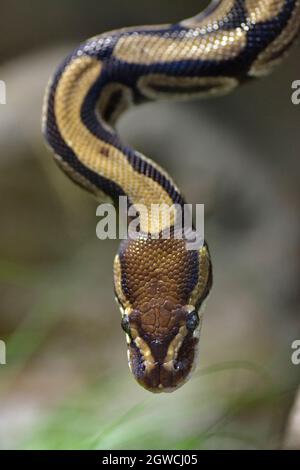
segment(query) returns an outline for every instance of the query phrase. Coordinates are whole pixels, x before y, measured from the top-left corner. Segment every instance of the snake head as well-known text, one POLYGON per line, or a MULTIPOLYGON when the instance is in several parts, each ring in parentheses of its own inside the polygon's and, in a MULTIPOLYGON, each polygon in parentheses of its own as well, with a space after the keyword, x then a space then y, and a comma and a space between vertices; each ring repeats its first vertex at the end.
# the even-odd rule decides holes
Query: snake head
POLYGON ((191 306, 171 308, 171 303, 166 300, 166 306, 158 310, 150 309, 146 314, 135 309, 124 314, 122 320, 122 327, 126 333, 128 345, 128 360, 130 368, 137 381, 144 387, 153 392, 166 392, 175 390, 186 382, 194 369, 196 363, 201 326, 201 319, 195 309, 191 306), (155 327, 155 323, 158 319, 167 326, 155 327))
POLYGON ((185 383, 191 375, 197 362, 198 347, 202 321, 201 307, 211 288, 211 264, 208 250, 205 246, 199 251, 187 251, 183 240, 167 240, 129 241, 123 242, 121 249, 115 260, 114 270, 116 297, 121 309, 122 315, 121 325, 126 334, 128 349, 128 360, 130 369, 138 383, 148 390, 156 393, 173 391, 185 383))

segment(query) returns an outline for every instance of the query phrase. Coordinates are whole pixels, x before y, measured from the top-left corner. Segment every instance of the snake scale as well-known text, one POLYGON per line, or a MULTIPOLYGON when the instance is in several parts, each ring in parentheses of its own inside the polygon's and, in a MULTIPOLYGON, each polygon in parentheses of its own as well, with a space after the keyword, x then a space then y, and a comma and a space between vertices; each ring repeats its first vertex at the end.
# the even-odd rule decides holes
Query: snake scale
MULTIPOLYGON (((144 204, 151 214, 152 204, 185 205, 184 197, 168 174, 161 167, 122 142, 115 128, 118 117, 130 106, 159 99, 195 98, 226 93, 243 83, 267 74, 283 58, 298 34, 300 22, 300 0, 223 0, 212 2, 204 12, 192 18, 173 24, 128 28, 101 34, 88 40, 75 49, 61 64, 51 79, 46 93, 43 117, 43 133, 61 169, 74 181, 100 199, 104 194, 117 204, 119 196, 127 196, 130 206, 144 204)), ((149 228, 141 216, 139 238, 122 240, 114 264, 114 278, 115 294, 122 313, 122 326, 126 333, 129 366, 138 383, 152 392, 173 391, 186 382, 196 365, 202 317, 202 306, 212 287, 212 263, 206 242, 198 250, 187 250, 185 238, 175 238, 174 220, 169 221, 170 236, 167 240, 161 236, 164 228, 163 221, 149 228)))

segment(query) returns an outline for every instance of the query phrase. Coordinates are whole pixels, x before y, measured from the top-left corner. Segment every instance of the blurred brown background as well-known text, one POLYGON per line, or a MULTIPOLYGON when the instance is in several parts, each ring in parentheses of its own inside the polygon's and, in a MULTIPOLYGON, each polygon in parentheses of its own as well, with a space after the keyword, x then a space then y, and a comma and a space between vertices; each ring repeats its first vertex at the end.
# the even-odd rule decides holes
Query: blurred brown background
POLYGON ((1 220, 0 243, 0 339, 7 341, 7 365, 0 367, 0 448, 277 448, 281 446, 300 373, 300 368, 291 363, 291 342, 300 337, 299 302, 299 192, 299 124, 300 108, 291 104, 291 83, 300 77, 299 46, 294 48, 288 59, 269 77, 240 89, 228 97, 189 103, 159 103, 132 110, 120 120, 119 129, 124 139, 167 168, 191 203, 206 203, 206 235, 214 260, 215 284, 207 307, 203 330, 199 371, 190 382, 174 394, 153 396, 136 385, 127 368, 125 338, 120 326, 120 316, 112 293, 112 264, 118 242, 96 240, 96 202, 70 182, 55 166, 41 136, 40 122, 43 94, 48 78, 68 51, 85 38, 106 30, 137 24, 173 22, 196 13, 209 2, 195 0, 177 1, 63 0, 22 2, 2 0, 0 10, 0 78, 7 84, 7 105, 0 105, 0 194, 1 220))

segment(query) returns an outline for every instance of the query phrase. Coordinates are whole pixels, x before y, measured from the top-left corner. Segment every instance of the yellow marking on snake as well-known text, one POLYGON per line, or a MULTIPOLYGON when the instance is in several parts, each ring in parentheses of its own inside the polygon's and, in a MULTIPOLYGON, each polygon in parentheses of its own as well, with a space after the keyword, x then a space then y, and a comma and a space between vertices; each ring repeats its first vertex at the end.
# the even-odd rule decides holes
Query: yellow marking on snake
POLYGON ((122 287, 122 275, 121 268, 120 259, 119 255, 116 255, 114 261, 114 284, 117 296, 118 296, 118 300, 122 303, 123 310, 127 309, 129 310, 131 306, 129 301, 126 298, 126 297, 123 292, 122 287))
POLYGON ((246 46, 247 34, 240 27, 232 30, 213 33, 209 36, 197 37, 188 37, 184 38, 180 41, 169 38, 165 38, 157 36, 152 36, 140 34, 136 36, 127 36, 121 37, 116 46, 114 52, 115 58, 131 63, 149 65, 160 62, 168 63, 168 62, 184 60, 228 60, 237 57, 246 46))
POLYGON ((175 77, 157 74, 149 74, 151 75, 142 76, 138 82, 138 86, 142 93, 151 99, 170 99, 169 93, 158 90, 161 87, 169 88, 173 98, 180 99, 186 99, 192 96, 201 97, 215 96, 227 93, 238 85, 238 81, 232 77, 175 77), (172 92, 172 87, 173 88, 180 88, 180 92, 172 92), (191 91, 192 89, 199 87, 200 91, 191 91), (206 89, 201 91, 201 87, 206 89))
POLYGON ((139 349, 146 366, 153 366, 155 361, 154 360, 151 350, 148 345, 147 342, 140 337, 138 337, 134 339, 136 345, 139 349))
POLYGON ((191 305, 195 305, 196 301, 201 297, 204 291, 208 281, 210 268, 209 255, 208 251, 206 247, 202 247, 199 252, 200 259, 199 260, 199 270, 198 281, 193 291, 192 292, 188 302, 191 305))
POLYGON ((167 368, 172 366, 171 362, 177 359, 178 352, 187 334, 187 330, 185 326, 184 325, 179 328, 179 331, 175 337, 171 342, 169 346, 167 354, 164 361, 164 366, 167 368))
POLYGON ((285 2, 285 0, 246 0, 245 4, 249 17, 250 21, 255 24, 256 23, 263 22, 271 20, 277 16, 281 12, 285 2))

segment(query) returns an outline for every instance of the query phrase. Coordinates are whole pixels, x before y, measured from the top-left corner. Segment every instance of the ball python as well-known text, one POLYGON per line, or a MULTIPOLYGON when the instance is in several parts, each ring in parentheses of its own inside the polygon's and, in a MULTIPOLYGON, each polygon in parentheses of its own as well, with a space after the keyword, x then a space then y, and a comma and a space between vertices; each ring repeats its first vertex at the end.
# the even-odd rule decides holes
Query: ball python
MULTIPOLYGON (((231 91, 240 84, 268 74, 285 55, 299 32, 300 18, 300 0, 222 0, 212 2, 205 11, 192 18, 177 23, 121 29, 98 35, 82 43, 64 60, 50 80, 46 93, 43 115, 43 133, 61 169, 75 182, 100 199, 106 194, 116 205, 120 196, 127 196, 129 206, 135 207, 142 203, 150 213, 154 204, 184 207, 184 197, 168 173, 153 161, 123 143, 115 128, 119 116, 131 106, 160 99, 184 99, 219 95, 231 91)), ((122 314, 121 325, 126 334, 129 366, 137 382, 151 392, 169 392, 175 390, 187 381, 195 367, 202 321, 202 307, 212 287, 212 262, 206 241, 198 250, 187 250, 185 237, 175 237, 174 216, 168 223, 171 229, 169 239, 161 236, 165 227, 163 220, 150 226, 141 215, 139 237, 122 240, 114 262, 114 281, 115 295, 122 314)))

